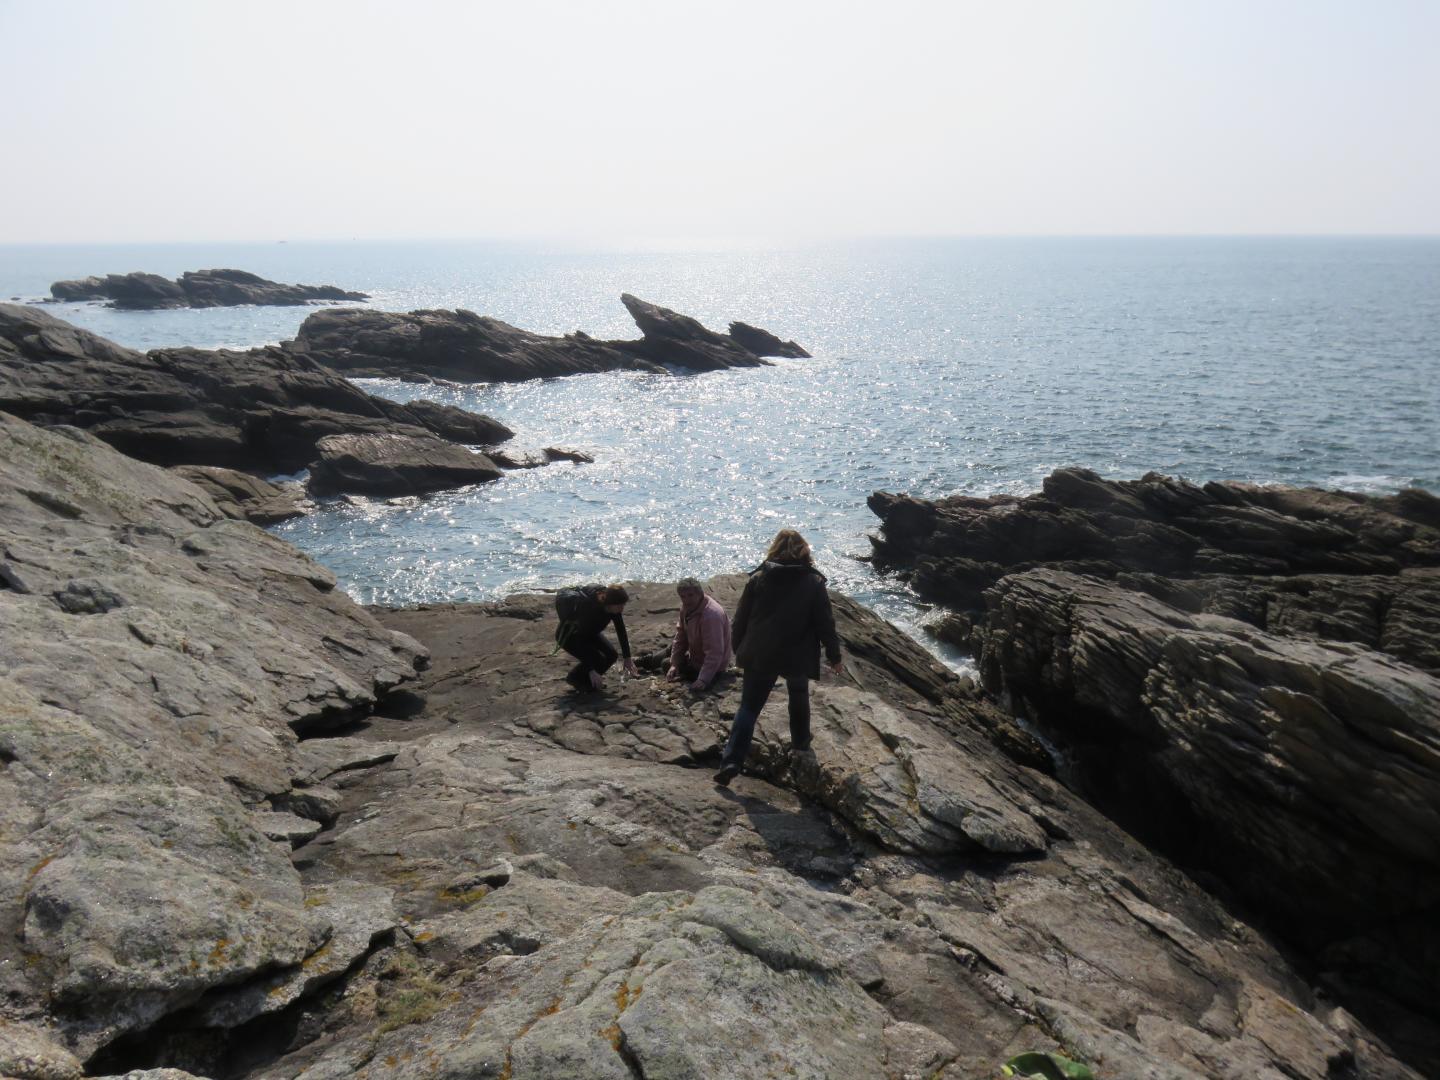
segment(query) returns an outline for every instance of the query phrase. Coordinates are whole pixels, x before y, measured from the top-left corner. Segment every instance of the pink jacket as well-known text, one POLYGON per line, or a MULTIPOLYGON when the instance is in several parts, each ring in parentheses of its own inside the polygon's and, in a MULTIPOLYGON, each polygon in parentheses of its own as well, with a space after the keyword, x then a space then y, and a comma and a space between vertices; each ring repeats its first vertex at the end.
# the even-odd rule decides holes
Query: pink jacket
POLYGON ((671 653, 671 666, 684 667, 687 663, 698 671, 697 681, 708 687, 717 675, 729 665, 732 659, 730 620, 723 608, 713 597, 706 595, 703 602, 693 614, 682 611, 677 627, 671 653))

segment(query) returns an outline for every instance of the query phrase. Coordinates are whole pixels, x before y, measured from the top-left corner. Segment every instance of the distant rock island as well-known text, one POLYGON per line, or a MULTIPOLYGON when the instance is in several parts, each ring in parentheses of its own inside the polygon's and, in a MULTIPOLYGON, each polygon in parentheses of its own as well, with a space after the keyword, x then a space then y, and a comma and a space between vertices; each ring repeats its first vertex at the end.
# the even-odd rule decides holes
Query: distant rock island
POLYGON ((463 382, 521 381, 525 379, 617 370, 663 372, 672 367, 698 371, 766 365, 766 357, 807 358, 811 355, 798 344, 742 322, 731 322, 728 335, 710 330, 695 319, 625 293, 620 298, 644 335, 639 340, 599 340, 579 331, 559 337, 536 334, 467 310, 418 310, 406 314, 358 309, 326 309, 307 317, 288 349, 351 377, 396 377, 415 380, 440 379, 463 382))
POLYGON ((249 272, 233 269, 210 269, 186 272, 173 281, 154 274, 139 272, 93 276, 78 280, 58 281, 50 286, 54 301, 79 301, 106 300, 116 309, 147 310, 253 305, 297 306, 316 302, 369 300, 368 294, 330 286, 292 285, 271 281, 249 272))

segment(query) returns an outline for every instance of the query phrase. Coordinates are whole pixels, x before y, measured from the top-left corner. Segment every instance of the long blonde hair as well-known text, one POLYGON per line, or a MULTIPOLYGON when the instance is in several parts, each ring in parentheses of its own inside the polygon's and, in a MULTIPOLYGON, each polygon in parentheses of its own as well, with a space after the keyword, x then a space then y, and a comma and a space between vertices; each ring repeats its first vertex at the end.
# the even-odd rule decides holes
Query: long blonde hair
POLYGON ((791 529, 782 529, 774 537, 766 554, 766 560, 784 563, 799 563, 807 565, 813 565, 810 545, 798 531, 791 529))

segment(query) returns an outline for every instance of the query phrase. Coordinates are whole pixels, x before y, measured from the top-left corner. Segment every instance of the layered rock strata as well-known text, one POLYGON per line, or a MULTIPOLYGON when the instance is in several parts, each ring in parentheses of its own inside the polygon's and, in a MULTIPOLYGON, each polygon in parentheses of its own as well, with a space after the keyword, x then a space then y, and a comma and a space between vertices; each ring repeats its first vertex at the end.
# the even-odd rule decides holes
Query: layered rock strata
POLYGON ((1136 482, 1109 482, 1081 469, 1052 474, 1037 497, 923 501, 877 492, 870 503, 886 522, 875 553, 883 565, 903 568, 922 596, 953 607, 946 631, 975 650, 985 685, 1034 719, 1066 747, 1082 790, 1187 864, 1205 869, 1278 926, 1343 999, 1404 1029, 1407 1008, 1420 1014, 1414 1035, 1432 1066, 1440 1057, 1434 1031, 1440 932, 1440 530, 1440 500, 1418 489, 1383 498, 1236 484, 1195 485, 1152 474, 1136 482))
POLYGON ((328 309, 308 316, 288 349, 355 377, 392 377, 470 382, 512 381, 614 370, 666 371, 673 367, 702 371, 765 364, 764 356, 809 356, 800 346, 743 324, 732 324, 731 335, 716 334, 691 318, 625 294, 621 298, 643 334, 640 340, 603 341, 578 331, 559 338, 535 334, 469 311, 417 311, 404 314, 355 309, 328 309))
POLYGON ((150 310, 174 308, 202 308, 251 304, 289 306, 326 302, 368 300, 367 294, 329 286, 292 285, 270 281, 252 273, 233 269, 210 269, 186 272, 173 281, 154 274, 138 272, 100 276, 56 282, 51 285, 51 296, 58 301, 108 300, 113 307, 132 310, 150 310))
MULTIPOLYGON (((32 308, 0 303, 0 408, 42 425, 65 424, 83 428, 129 455, 158 464, 211 466, 265 473, 289 473, 304 469, 321 457, 320 443, 329 436, 365 436, 417 440, 444 445, 449 456, 468 453, 459 443, 486 446, 511 438, 512 432, 497 420, 426 400, 403 405, 366 393, 341 376, 308 359, 276 347, 245 351, 188 349, 130 350, 32 308)), ((445 486, 433 475, 413 491, 445 486)), ((486 461, 484 475, 494 473, 486 461)))

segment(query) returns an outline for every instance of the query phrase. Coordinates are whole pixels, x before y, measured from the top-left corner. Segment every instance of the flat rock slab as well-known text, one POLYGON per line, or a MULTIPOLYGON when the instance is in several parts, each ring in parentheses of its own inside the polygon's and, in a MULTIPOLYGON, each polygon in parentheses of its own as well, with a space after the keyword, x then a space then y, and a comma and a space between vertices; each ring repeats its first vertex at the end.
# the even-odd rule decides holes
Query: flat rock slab
POLYGON ((392 893, 389 888, 341 882, 326 886, 318 886, 308 891, 304 905, 314 918, 328 924, 323 941, 296 966, 247 983, 241 990, 212 992, 199 1008, 200 1024, 213 1027, 237 1027, 263 1015, 278 1012, 344 974, 370 952, 378 938, 393 931, 398 923, 392 904, 392 893))
POLYGON ((411 436, 395 434, 328 435, 317 443, 318 458, 311 464, 309 488, 317 494, 344 492, 377 495, 417 494, 495 480, 503 474, 490 458, 433 436, 411 436))

